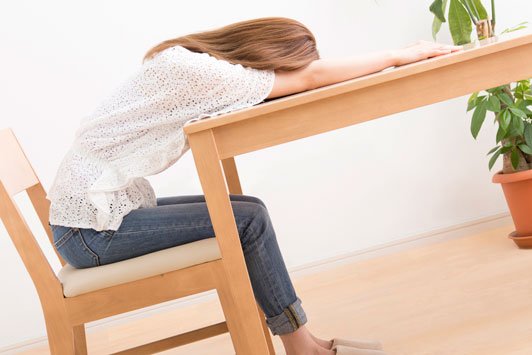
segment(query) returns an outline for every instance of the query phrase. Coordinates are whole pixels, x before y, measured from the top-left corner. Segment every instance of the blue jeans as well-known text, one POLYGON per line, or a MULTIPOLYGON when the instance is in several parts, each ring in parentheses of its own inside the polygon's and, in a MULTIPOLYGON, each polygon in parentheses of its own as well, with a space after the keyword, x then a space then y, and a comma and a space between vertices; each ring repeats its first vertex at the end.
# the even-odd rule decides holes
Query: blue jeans
MULTIPOLYGON (((157 198, 157 206, 152 208, 140 208, 132 211, 124 217, 118 230, 99 230, 51 225, 55 248, 66 262, 76 268, 87 268, 116 262, 145 254, 215 236, 204 195, 188 195, 181 196, 157 198)), ((301 300, 296 295, 279 248, 274 230, 265 204, 258 198, 246 195, 230 194, 230 199, 251 283, 256 300, 266 316, 266 323, 274 335, 283 335, 294 331, 307 322, 306 315, 301 305, 301 300)))

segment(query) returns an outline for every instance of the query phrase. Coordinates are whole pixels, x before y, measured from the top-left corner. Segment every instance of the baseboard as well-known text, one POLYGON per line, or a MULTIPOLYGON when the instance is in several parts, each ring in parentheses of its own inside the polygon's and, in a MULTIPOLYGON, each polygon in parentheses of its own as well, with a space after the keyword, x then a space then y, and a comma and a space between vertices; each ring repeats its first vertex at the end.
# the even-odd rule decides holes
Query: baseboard
POLYGON ((347 253, 300 266, 289 269, 290 276, 294 278, 327 270, 356 262, 423 246, 435 244, 459 238, 478 234, 514 224, 509 212, 504 212, 484 217, 447 227, 429 231, 424 233, 400 238, 396 240, 352 252, 347 253))
MULTIPOLYGON (((510 213, 504 212, 451 226, 407 237, 361 250, 340 255, 289 269, 289 275, 293 278, 315 273, 355 262, 422 246, 434 244, 484 232, 513 224, 510 213)), ((123 323, 152 316, 164 312, 190 306, 208 301, 217 299, 216 290, 209 291, 129 312, 92 322, 86 324, 86 332, 92 332, 113 327, 123 323)), ((47 345, 47 337, 45 336, 12 345, 0 349, 0 354, 14 354, 47 345)))

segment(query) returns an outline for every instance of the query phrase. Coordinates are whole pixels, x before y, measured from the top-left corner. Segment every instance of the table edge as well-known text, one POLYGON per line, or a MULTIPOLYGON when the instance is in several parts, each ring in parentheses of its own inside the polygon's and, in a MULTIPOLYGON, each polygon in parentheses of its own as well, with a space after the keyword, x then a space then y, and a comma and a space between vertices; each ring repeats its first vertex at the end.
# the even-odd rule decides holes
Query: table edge
POLYGON ((494 53, 532 43, 532 31, 523 31, 531 32, 521 36, 522 33, 510 33, 470 43, 464 46, 464 50, 445 55, 432 58, 398 67, 393 67, 374 73, 330 85, 280 98, 257 105, 217 116, 190 123, 184 126, 184 134, 190 134, 229 124, 303 104, 319 100, 383 83, 383 82, 395 80, 408 76, 432 70, 476 58, 485 55, 494 53))

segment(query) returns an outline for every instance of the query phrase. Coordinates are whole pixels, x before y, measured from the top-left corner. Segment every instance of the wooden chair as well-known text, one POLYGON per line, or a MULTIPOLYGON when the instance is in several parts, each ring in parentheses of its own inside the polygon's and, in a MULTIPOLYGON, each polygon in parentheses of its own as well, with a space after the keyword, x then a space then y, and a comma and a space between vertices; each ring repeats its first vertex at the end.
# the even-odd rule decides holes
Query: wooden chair
POLYGON ((120 353, 147 354, 158 352, 221 334, 229 332, 237 354, 274 354, 274 350, 263 312, 257 304, 262 330, 255 338, 249 338, 244 326, 252 315, 243 315, 238 306, 240 299, 236 299, 228 286, 231 281, 231 272, 221 256, 219 245, 220 236, 209 238, 115 263, 86 269, 76 269, 69 265, 56 253, 62 266, 57 276, 51 267, 13 198, 19 192, 26 191, 52 244, 53 240, 48 222, 49 212, 49 202, 46 198, 46 193, 11 129, 2 129, 0 135, 0 217, 22 260, 37 290, 43 310, 51 353, 60 355, 73 354, 87 354, 84 323, 213 289, 217 290, 226 321, 130 349, 120 353))

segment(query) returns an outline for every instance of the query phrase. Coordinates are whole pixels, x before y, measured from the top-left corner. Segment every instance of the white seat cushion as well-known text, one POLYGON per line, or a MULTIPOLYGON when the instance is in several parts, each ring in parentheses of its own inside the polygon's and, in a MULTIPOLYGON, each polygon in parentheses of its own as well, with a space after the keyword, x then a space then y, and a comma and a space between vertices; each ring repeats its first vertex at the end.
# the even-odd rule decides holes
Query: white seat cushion
POLYGON ((222 259, 217 242, 213 236, 201 240, 162 250, 118 262, 90 268, 77 269, 67 264, 59 271, 58 278, 62 284, 65 297, 71 297, 108 287, 141 279, 180 269, 214 260, 222 259))

